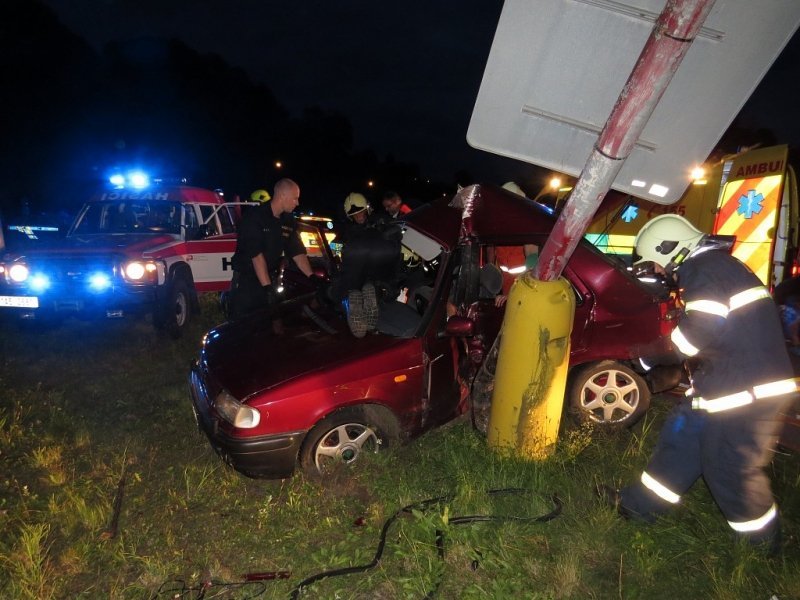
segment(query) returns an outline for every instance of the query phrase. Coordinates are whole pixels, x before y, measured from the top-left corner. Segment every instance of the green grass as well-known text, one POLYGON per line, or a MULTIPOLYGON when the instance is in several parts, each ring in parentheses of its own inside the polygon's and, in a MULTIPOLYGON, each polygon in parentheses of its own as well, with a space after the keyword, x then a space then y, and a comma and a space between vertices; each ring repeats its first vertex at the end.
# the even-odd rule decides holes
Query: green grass
POLYGON ((596 480, 617 484, 633 479, 646 463, 670 401, 659 399, 647 419, 632 431, 609 433, 567 427, 553 457, 538 464, 493 453, 464 420, 432 432, 407 446, 368 457, 358 472, 340 473, 323 486, 300 475, 285 481, 248 480, 224 466, 196 429, 189 403, 186 379, 189 360, 196 355, 203 332, 221 318, 214 305, 206 301, 202 320, 178 343, 159 336, 147 322, 69 322, 48 332, 18 331, 11 323, 0 323, 0 587, 1 598, 194 598, 199 592, 180 594, 180 586, 199 588, 205 581, 240 583, 247 572, 290 571, 289 577, 242 588, 211 587, 205 597, 238 598, 287 598, 298 582, 321 571, 370 563, 375 553, 384 522, 402 508, 442 495, 445 500, 401 514, 389 530, 382 559, 374 570, 318 581, 302 598, 418 599, 436 589, 436 597, 449 599, 522 598, 672 599, 677 598, 800 598, 800 466, 797 456, 778 455, 770 468, 784 522, 784 555, 771 561, 734 540, 703 483, 699 481, 674 513, 650 527, 620 520, 592 495, 596 480), (548 523, 512 520, 460 524, 459 517, 470 515, 533 517, 552 510, 551 494, 563 499, 563 514, 548 523), (124 487, 117 535, 109 539, 106 533, 121 477, 124 487), (490 493, 498 488, 522 488, 521 494, 490 493), (435 534, 442 531, 444 557, 439 557, 435 534))

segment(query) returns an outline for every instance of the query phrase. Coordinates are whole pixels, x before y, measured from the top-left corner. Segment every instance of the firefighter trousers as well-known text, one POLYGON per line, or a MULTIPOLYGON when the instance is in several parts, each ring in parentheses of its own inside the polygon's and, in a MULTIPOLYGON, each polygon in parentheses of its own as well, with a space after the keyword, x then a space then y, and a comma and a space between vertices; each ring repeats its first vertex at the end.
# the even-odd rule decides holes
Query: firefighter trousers
POLYGON ((770 462, 780 431, 779 413, 793 400, 788 395, 773 398, 761 399, 749 405, 727 411, 711 414, 701 410, 693 410, 689 402, 683 402, 674 409, 662 428, 656 448, 640 481, 621 490, 620 495, 622 509, 649 521, 670 509, 699 477, 703 477, 715 501, 730 525, 754 543, 771 540, 778 534, 778 519, 769 517, 774 506, 770 482, 763 468, 770 462), (765 519, 762 526, 758 519, 765 519))

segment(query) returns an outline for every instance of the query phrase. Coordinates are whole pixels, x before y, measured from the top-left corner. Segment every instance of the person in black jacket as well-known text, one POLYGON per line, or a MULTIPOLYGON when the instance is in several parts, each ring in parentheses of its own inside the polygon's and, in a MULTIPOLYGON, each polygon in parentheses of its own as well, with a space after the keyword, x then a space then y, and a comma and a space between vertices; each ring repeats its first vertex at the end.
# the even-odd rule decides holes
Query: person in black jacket
POLYGON ((705 235, 678 215, 663 215, 646 223, 635 240, 636 253, 645 261, 652 261, 657 272, 677 278, 685 308, 670 338, 680 359, 686 359, 691 372, 691 386, 686 399, 673 410, 663 427, 656 448, 639 481, 619 491, 603 485, 597 490, 625 516, 651 521, 674 506, 701 475, 733 531, 754 544, 766 544, 771 551, 778 551, 780 536, 778 512, 764 468, 769 462, 780 431, 779 414, 793 401, 796 391, 792 366, 785 348, 779 315, 767 289, 748 268, 717 243, 719 238, 705 235))
POLYGON ((246 211, 238 228, 237 247, 232 259, 234 274, 231 291, 231 318, 238 318, 258 310, 272 311, 278 301, 274 284, 278 275, 282 254, 293 260, 302 273, 309 277, 313 274, 305 248, 299 236, 292 212, 299 204, 300 189, 296 183, 289 179, 282 179, 276 183, 272 200, 246 211))

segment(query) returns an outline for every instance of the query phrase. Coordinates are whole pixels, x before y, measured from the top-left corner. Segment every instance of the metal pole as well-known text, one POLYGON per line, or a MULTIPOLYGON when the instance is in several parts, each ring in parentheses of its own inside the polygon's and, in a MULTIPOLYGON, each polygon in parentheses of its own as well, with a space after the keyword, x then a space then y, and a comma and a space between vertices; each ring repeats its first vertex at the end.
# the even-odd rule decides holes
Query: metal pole
POLYGON ((536 275, 539 280, 552 281, 559 277, 604 197, 625 161, 714 4, 715 0, 668 0, 622 91, 576 184, 540 254, 536 275))

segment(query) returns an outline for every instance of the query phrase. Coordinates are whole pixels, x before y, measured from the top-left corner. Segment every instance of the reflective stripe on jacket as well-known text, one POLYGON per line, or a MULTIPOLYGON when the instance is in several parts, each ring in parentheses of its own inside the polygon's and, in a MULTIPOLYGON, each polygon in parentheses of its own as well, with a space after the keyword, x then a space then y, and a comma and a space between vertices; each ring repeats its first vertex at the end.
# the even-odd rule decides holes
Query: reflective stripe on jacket
POLYGON ((752 272, 738 260, 721 250, 711 250, 690 255, 677 271, 684 309, 671 338, 676 348, 684 355, 692 358, 692 383, 695 407, 714 412, 747 405, 760 398, 793 393, 796 389, 793 379, 794 373, 786 350, 777 307, 766 289, 752 272))

